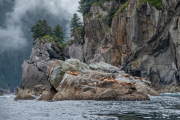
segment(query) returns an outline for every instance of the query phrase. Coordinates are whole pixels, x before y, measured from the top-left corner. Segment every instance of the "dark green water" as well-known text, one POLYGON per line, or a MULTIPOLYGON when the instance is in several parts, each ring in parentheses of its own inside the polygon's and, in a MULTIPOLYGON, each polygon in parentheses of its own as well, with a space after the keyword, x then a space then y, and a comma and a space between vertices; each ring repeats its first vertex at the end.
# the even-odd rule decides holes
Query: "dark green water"
POLYGON ((14 96, 12 95, 6 95, 2 97, 0 97, 0 120, 163 120, 167 119, 172 120, 180 120, 180 96, 178 95, 173 96, 169 94, 169 96, 150 97, 152 101, 52 101, 39 101, 35 100, 31 101, 14 101, 14 96))

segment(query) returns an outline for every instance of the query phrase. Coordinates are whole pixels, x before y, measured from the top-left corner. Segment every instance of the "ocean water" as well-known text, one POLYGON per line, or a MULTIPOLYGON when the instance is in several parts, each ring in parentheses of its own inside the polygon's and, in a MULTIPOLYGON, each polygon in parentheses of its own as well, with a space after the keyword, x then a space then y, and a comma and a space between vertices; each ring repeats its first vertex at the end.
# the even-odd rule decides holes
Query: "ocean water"
POLYGON ((163 120, 167 119, 172 120, 180 120, 180 95, 176 94, 162 94, 162 96, 154 97, 150 96, 151 100, 149 101, 39 101, 35 100, 31 101, 14 101, 14 95, 5 95, 0 97, 0 120, 163 120))

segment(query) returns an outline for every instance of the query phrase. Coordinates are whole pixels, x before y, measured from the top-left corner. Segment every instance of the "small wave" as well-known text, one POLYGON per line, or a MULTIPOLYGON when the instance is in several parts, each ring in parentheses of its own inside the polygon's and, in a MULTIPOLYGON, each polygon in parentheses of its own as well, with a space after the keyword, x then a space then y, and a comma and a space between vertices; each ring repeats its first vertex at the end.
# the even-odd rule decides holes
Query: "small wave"
POLYGON ((10 98, 16 96, 12 94, 6 94, 2 96, 0 96, 2 98, 10 98))

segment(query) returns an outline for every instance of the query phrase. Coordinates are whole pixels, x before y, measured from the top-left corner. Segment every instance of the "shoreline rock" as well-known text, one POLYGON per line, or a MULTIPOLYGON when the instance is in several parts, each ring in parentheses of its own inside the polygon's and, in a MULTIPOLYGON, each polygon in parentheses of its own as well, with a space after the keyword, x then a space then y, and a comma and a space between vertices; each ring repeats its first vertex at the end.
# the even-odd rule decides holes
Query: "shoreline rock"
MULTIPOLYGON (((52 86, 56 91, 51 90, 47 92, 43 95, 41 97, 39 100, 50 100, 50 98, 58 101, 63 100, 125 100, 129 101, 142 100, 150 100, 148 96, 148 94, 155 95, 159 95, 158 93, 151 88, 150 87, 150 82, 141 78, 136 78, 120 70, 119 68, 103 62, 91 64, 89 66, 84 63, 83 63, 76 59, 70 59, 63 61, 59 64, 53 64, 56 65, 52 67, 53 63, 48 66, 50 66, 48 70, 48 71, 51 70, 51 72, 47 72, 49 77, 49 81, 50 83, 56 83, 51 80, 55 79, 57 84, 51 84, 52 86), (58 73, 59 75, 60 73, 61 77, 59 77, 58 73)), ((55 63, 58 61, 54 61, 55 63)))
POLYGON ((17 90, 16 97, 14 99, 15 101, 20 100, 32 100, 36 99, 36 98, 29 94, 28 91, 29 90, 24 90, 20 88, 17 88, 17 90))
POLYGON ((128 101, 145 100, 150 100, 147 94, 137 92, 135 86, 127 84, 123 84, 115 83, 108 81, 101 81, 98 79, 93 78, 89 77, 90 76, 85 77, 82 75, 75 76, 68 74, 67 73, 57 89, 58 91, 58 92, 54 97, 53 99, 56 100, 124 100, 128 101))
MULTIPOLYGON (((71 58, 65 61, 57 60, 53 60, 48 64, 46 73, 47 79, 47 83, 48 81, 52 88, 48 89, 43 85, 35 85, 33 91, 32 89, 32 94, 37 96, 41 95, 38 100, 55 100, 59 101, 64 100, 115 100, 131 101, 135 101, 150 100, 148 94, 153 95, 160 95, 156 91, 151 88, 151 82, 146 80, 145 78, 134 77, 126 73, 119 68, 104 62, 94 63, 90 64, 89 66, 79 60, 71 58)), ((30 95, 31 90, 27 89, 23 90, 17 87, 17 97, 13 100, 32 100, 37 99, 30 95)))

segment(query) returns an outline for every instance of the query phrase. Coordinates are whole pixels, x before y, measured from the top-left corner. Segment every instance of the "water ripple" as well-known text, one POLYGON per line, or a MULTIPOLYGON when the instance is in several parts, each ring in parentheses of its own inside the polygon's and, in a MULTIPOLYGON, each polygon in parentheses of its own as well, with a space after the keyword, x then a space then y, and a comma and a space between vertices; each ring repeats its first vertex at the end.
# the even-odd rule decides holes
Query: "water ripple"
POLYGON ((180 99, 177 95, 172 97, 168 95, 169 96, 165 96, 151 97, 151 101, 39 101, 35 100, 31 101, 15 101, 13 100, 15 96, 11 95, 7 95, 3 96, 0 97, 0 120, 62 120, 89 120, 126 120, 162 120, 166 119, 175 120, 180 120, 180 99))

